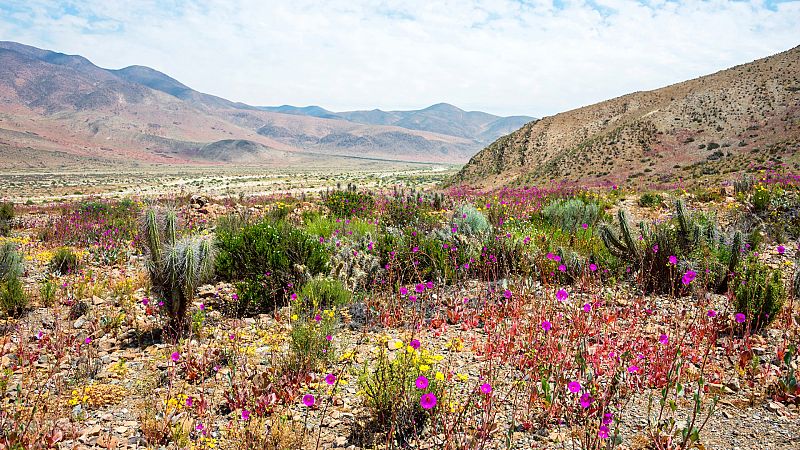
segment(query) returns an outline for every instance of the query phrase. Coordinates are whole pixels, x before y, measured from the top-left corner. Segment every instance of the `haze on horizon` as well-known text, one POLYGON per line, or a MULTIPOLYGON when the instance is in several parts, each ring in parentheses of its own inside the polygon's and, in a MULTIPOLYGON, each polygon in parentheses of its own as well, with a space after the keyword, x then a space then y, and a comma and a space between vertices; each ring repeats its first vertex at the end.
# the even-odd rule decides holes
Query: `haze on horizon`
POLYGON ((545 116, 635 91, 653 89, 767 56, 800 45, 800 1, 549 1, 473 0, 457 2, 337 0, 325 1, 175 0, 167 7, 155 0, 136 2, 91 0, 79 1, 5 0, 0 1, 0 40, 10 40, 65 53, 85 56, 103 68, 120 68, 131 65, 145 65, 163 72, 197 90, 253 105, 317 105, 336 111, 363 109, 416 109, 440 102, 495 114, 545 116))

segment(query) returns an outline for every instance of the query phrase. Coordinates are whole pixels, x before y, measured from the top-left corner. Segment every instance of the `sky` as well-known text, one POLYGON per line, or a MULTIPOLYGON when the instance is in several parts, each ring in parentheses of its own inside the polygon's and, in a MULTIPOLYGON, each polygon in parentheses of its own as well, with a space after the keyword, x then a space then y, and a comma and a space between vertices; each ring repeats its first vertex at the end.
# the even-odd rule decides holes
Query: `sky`
POLYGON ((416 109, 440 102, 501 115, 526 115, 542 117, 636 91, 653 89, 741 64, 800 45, 800 1, 648 1, 428 0, 378 1, 356 0, 142 0, 132 1, 98 0, 74 1, 0 0, 0 38, 70 54, 79 54, 108 69, 140 64, 162 71, 194 89, 252 105, 319 105, 334 111, 361 109, 416 109))

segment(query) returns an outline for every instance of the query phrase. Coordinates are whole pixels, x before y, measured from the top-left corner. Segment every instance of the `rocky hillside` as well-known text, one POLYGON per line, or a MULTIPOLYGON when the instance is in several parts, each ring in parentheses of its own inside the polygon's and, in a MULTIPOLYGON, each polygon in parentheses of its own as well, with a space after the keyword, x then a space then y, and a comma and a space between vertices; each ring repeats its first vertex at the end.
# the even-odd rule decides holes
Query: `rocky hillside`
POLYGON ((692 181, 719 174, 751 170, 764 166, 786 164, 796 170, 800 147, 800 46, 788 51, 702 77, 651 91, 638 92, 552 116, 530 123, 508 136, 502 137, 474 156, 452 182, 488 187, 510 184, 523 185, 551 181, 595 183, 692 181))

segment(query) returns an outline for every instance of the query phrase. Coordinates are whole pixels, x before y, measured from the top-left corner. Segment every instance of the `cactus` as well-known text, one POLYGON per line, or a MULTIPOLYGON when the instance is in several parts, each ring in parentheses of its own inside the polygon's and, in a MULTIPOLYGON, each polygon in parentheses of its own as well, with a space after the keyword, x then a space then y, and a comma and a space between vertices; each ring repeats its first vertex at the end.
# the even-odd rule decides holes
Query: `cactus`
POLYGON ((631 234, 630 228, 626 213, 622 208, 618 212, 618 220, 620 224, 620 237, 618 238, 610 227, 604 224, 600 228, 599 232, 601 239, 610 252, 619 258, 628 260, 634 263, 639 262, 639 250, 631 234))
POLYGON ((142 224, 142 230, 149 253, 148 269, 154 291, 163 298, 169 317, 167 328, 178 337, 187 330, 186 310, 198 286, 213 276, 216 248, 209 237, 199 236, 189 236, 177 240, 177 216, 174 210, 161 211, 152 207, 145 212, 142 224))

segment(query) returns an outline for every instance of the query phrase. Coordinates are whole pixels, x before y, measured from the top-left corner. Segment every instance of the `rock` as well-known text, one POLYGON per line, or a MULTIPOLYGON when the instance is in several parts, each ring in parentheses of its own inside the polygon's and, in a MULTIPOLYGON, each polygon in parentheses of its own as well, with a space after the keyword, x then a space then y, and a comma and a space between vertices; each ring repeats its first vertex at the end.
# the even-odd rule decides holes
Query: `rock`
POLYGON ((103 304, 105 301, 106 300, 97 296, 93 296, 92 299, 92 304, 96 306, 99 305, 103 304))
POLYGON ((73 323, 73 327, 76 329, 80 329, 81 328, 85 325, 86 321, 85 317, 81 316, 73 323))
POLYGON ((98 424, 97 424, 85 429, 81 432, 81 437, 90 437, 99 435, 102 430, 102 426, 98 424))
POLYGON ((347 437, 345 436, 337 436, 335 440, 337 446, 341 447, 345 447, 347 444, 347 437))
POLYGON ((769 411, 776 413, 781 412, 783 411, 785 407, 780 403, 774 401, 770 401, 766 406, 769 411))

